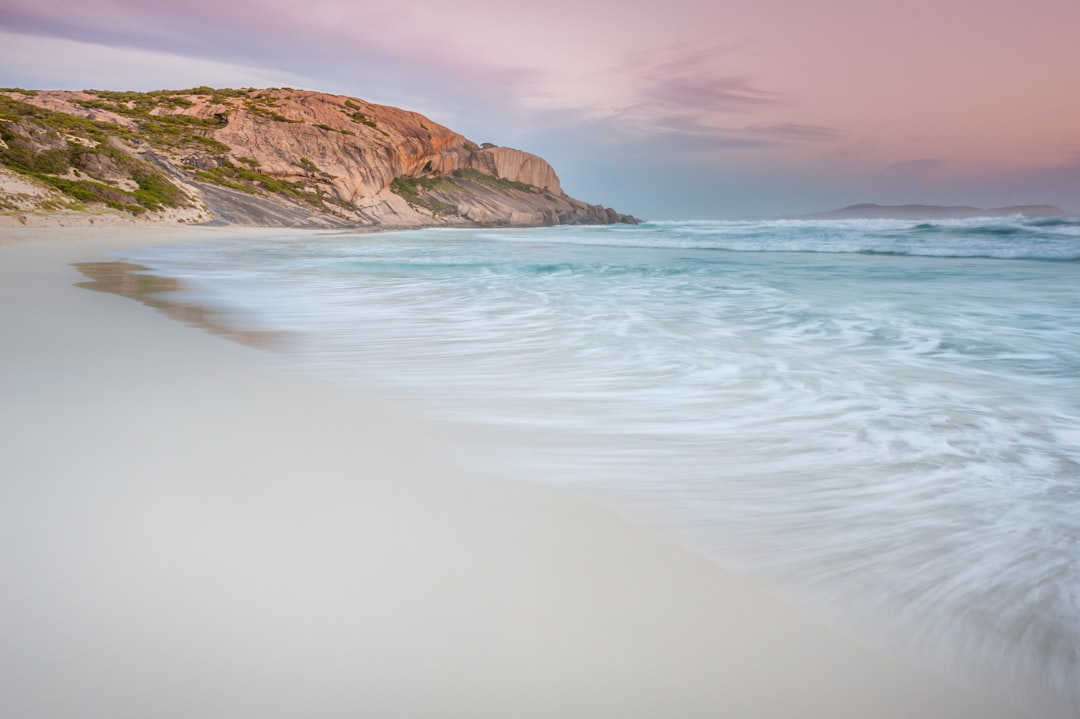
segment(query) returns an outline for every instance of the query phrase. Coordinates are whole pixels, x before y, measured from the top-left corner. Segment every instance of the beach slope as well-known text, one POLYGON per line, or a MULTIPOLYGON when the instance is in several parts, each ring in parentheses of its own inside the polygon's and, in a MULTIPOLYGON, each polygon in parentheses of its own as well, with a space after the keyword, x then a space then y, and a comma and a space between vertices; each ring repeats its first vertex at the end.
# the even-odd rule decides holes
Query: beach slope
POLYGON ((72 263, 103 260, 108 249, 221 236, 245 230, 56 228, 3 230, 5 238, 34 240, 0 245, 0 716, 23 718, 250 717, 590 717, 851 717, 1006 717, 1007 710, 907 666, 857 647, 667 541, 561 490, 454 469, 435 456, 426 422, 361 392, 277 369, 260 352, 177 322, 129 299, 76 287, 85 279, 72 263))

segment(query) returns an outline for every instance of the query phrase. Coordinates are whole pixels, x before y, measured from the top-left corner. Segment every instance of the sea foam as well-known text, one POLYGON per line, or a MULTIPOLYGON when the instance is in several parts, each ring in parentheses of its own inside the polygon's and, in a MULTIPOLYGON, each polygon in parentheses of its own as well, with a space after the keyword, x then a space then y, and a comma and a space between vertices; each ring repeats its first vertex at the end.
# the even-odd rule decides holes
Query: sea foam
POLYGON ((332 377, 374 387, 455 421, 484 425, 497 440, 455 449, 458 461, 501 467, 535 479, 579 486, 671 534, 723 566, 773 576, 779 589, 837 619, 861 617, 939 669, 975 662, 983 675, 1025 697, 1044 696, 1056 707, 1080 706, 1080 279, 1080 220, 1013 218, 923 222, 892 220, 665 222, 631 226, 483 231, 448 230, 173 246, 125 253, 125 258, 186 280, 193 292, 246 326, 285 331, 298 340, 284 352, 286 361, 332 377))

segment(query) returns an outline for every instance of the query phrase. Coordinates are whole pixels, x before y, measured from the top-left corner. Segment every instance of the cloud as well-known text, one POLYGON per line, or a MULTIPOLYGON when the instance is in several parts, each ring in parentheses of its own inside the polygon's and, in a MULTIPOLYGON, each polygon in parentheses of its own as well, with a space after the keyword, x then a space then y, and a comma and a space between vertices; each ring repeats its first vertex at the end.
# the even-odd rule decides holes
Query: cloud
POLYGON ((910 160, 893 163, 885 167, 883 172, 887 174, 898 175, 924 175, 942 169, 945 165, 945 161, 940 158, 922 158, 918 159, 910 160))
MULTIPOLYGON (((41 38, 61 38, 99 46, 104 53, 127 49, 169 53, 199 60, 265 68, 266 74, 283 73, 312 78, 312 90, 349 84, 367 99, 400 104, 419 97, 430 97, 447 105, 479 103, 484 96, 505 97, 508 89, 525 83, 521 68, 486 61, 454 46, 455 32, 440 37, 409 23, 409 9, 383 10, 327 0, 311 0, 302 7, 270 0, 234 0, 228 3, 199 0, 177 3, 166 0, 85 0, 79 3, 13 0, 0 6, 0 29, 41 38)), ((76 83, 83 72, 75 64, 68 71, 76 83)))
POLYGON ((590 74, 585 81, 568 79, 561 87, 535 99, 536 112, 557 117, 565 126, 606 127, 605 143, 633 143, 645 138, 669 151, 692 154, 702 159, 725 150, 749 150, 775 148, 795 143, 839 140, 841 133, 831 127, 795 122, 784 117, 795 105, 787 95, 761 86, 751 75, 731 73, 739 64, 738 54, 746 48, 740 45, 695 47, 671 45, 652 49, 638 49, 622 56, 622 61, 590 74), (779 118, 775 121, 747 123, 745 118, 763 113, 779 118))
POLYGON ((651 77, 650 83, 642 92, 643 104, 671 108, 693 108, 702 113, 738 113, 750 111, 766 104, 774 104, 781 101, 781 95, 754 87, 748 77, 704 77, 688 74, 684 75, 651 77))
POLYGON ((789 140, 815 142, 826 142, 840 139, 843 133, 834 128, 816 125, 811 125, 789 122, 777 124, 752 125, 742 130, 748 134, 772 138, 778 140, 789 140))
POLYGON ((627 57, 625 62, 610 72, 630 87, 631 100, 628 104, 630 111, 647 121, 651 118, 661 125, 675 126, 682 125, 696 133, 703 128, 716 125, 720 117, 751 112, 762 107, 787 103, 788 99, 782 94, 758 87, 752 77, 731 73, 733 46, 699 48, 687 47, 666 47, 651 51, 638 51, 627 57))
POLYGON ((147 90, 191 87, 205 84, 219 86, 305 86, 313 81, 309 77, 261 66, 187 57, 166 52, 120 47, 110 47, 61 38, 47 38, 0 32, 0 66, 7 69, 4 75, 4 84, 41 89, 84 89, 88 88, 134 90, 147 90), (72 82, 72 66, 79 67, 77 84, 72 82), (37 58, 34 62, 26 62, 27 57, 37 58))
MULTIPOLYGON (((372 101, 411 107, 469 134, 514 136, 529 127, 557 121, 569 130, 601 124, 610 139, 636 140, 653 134, 676 139, 688 149, 697 142, 699 152, 776 147, 790 142, 829 141, 831 130, 783 118, 747 123, 745 117, 791 106, 790 97, 762 85, 744 66, 747 44, 672 43, 668 33, 659 47, 633 45, 635 39, 609 34, 553 52, 549 35, 507 33, 502 25, 516 14, 503 7, 470 1, 450 15, 423 1, 400 7, 359 6, 334 0, 309 0, 302 9, 280 0, 235 0, 225 3, 208 0, 84 0, 78 4, 56 0, 10 0, 0 7, 0 27, 35 37, 39 51, 22 54, 44 58, 36 77, 48 77, 50 86, 111 87, 121 82, 126 89, 184 84, 281 84, 360 95, 372 101), (126 49, 132 53, 128 67, 119 60, 126 49), (172 64, 148 58, 174 56, 172 64), (56 44, 58 38, 82 45, 56 44)), ((543 27, 561 22, 542 13, 533 18, 543 27)), ((573 11, 569 5, 557 9, 564 15, 573 11)), ((595 16, 600 10, 590 9, 582 17, 595 16)), ((8 61, 8 68, 26 64, 8 61)))

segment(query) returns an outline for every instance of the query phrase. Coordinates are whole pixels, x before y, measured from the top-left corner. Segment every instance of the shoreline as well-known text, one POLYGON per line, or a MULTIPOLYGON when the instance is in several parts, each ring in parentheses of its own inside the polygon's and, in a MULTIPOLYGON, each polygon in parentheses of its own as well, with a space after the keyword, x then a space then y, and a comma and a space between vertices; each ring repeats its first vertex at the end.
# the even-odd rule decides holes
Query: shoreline
POLYGON ((75 262, 107 262, 109 250, 227 237, 336 232, 330 228, 96 227, 0 229, 0 428, 10 449, 0 456, 0 524, 8 535, 0 552, 1 604, 0 713, 15 716, 291 716, 350 713, 378 717, 608 717, 707 716, 802 717, 1014 716, 1009 711, 903 664, 856 646, 694 555, 567 491, 449 467, 430 451, 428 423, 359 390, 274 368, 254 350, 169 319, 126 297, 84 289, 75 262), (15 233, 27 240, 4 244, 15 233))

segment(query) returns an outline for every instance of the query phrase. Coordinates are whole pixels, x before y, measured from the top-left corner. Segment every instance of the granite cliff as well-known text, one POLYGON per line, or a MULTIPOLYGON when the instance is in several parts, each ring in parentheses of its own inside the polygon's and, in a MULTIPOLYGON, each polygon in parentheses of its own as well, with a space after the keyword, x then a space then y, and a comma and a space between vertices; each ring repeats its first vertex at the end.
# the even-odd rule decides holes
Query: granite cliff
POLYGON ((177 91, 135 92, 1 90, 0 95, 0 165, 7 170, 8 186, 31 192, 0 191, 0 211, 107 211, 190 222, 211 221, 268 226, 526 226, 636 222, 633 217, 567 197, 553 168, 539 156, 515 149, 477 144, 417 113, 342 96, 284 88, 224 90, 203 87, 177 91))

